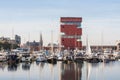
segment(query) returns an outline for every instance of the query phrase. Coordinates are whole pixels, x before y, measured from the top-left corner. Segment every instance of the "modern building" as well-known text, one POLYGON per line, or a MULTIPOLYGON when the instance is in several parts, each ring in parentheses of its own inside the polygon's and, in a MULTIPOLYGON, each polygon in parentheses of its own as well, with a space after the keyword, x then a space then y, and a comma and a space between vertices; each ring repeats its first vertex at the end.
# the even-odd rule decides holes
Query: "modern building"
POLYGON ((64 34, 61 35, 61 45, 66 49, 73 49, 77 48, 81 49, 82 47, 82 40, 81 42, 82 30, 81 26, 82 18, 80 17, 61 17, 60 20, 61 23, 60 28, 60 32, 64 34))
POLYGON ((15 35, 15 40, 18 45, 22 44, 21 43, 21 37, 19 35, 15 35))

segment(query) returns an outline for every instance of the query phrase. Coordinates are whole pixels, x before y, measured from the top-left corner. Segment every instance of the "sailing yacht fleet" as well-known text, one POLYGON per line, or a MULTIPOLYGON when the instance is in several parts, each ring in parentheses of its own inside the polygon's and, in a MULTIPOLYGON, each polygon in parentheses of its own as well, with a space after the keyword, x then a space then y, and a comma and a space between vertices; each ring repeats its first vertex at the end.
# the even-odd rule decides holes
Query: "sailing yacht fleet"
POLYGON ((39 62, 46 62, 56 64, 58 60, 59 61, 68 62, 68 61, 81 62, 85 61, 93 63, 103 62, 107 62, 111 61, 120 60, 120 52, 116 52, 112 53, 111 52, 106 50, 102 53, 103 52, 99 53, 100 52, 96 53, 92 53, 89 45, 88 47, 87 45, 86 50, 86 51, 76 49, 74 50, 63 50, 59 51, 59 50, 52 51, 52 54, 51 51, 44 50, 32 52, 32 53, 28 51, 18 50, 20 49, 14 49, 13 51, 5 52, 0 52, 0 61, 3 62, 10 62, 8 63, 13 62, 30 62, 34 61, 39 62))
MULTIPOLYGON (((76 48, 75 50, 65 49, 66 50, 61 49, 61 47, 58 47, 58 49, 54 49, 53 46, 53 37, 51 37, 51 48, 50 50, 46 50, 41 47, 43 44, 44 43, 40 43, 40 51, 35 51, 31 52, 30 49, 31 48, 25 49, 21 48, 13 49, 10 51, 1 51, 0 54, 0 62, 7 62, 9 63, 14 62, 18 63, 19 62, 30 62, 34 61, 39 62, 46 62, 56 64, 58 60, 59 61, 62 61, 66 63, 70 61, 79 62, 87 61, 88 62, 93 63, 104 62, 108 62, 118 60, 120 60, 120 52, 111 52, 111 51, 106 49, 106 50, 103 51, 105 52, 99 52, 93 53, 91 50, 90 45, 87 37, 86 42, 86 50, 80 50, 76 48)), ((40 36, 40 42, 44 42, 42 40, 41 33, 40 36)), ((52 33, 51 36, 53 35, 52 33)), ((60 46, 60 44, 58 45, 60 46)))

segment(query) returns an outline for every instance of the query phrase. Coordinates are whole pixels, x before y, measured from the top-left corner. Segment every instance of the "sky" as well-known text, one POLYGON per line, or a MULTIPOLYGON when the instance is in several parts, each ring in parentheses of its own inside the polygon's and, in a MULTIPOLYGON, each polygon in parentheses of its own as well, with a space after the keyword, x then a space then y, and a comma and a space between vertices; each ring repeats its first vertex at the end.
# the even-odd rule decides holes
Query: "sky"
POLYGON ((53 31, 53 42, 57 43, 59 39, 60 20, 60 17, 82 17, 83 21, 81 26, 83 31, 82 37, 83 45, 87 44, 86 43, 86 36, 88 35, 89 40, 91 45, 102 45, 100 44, 109 45, 114 45, 116 44, 116 40, 120 40, 120 0, 0 0, 0 36, 9 37, 14 38, 13 35, 17 34, 21 36, 22 40, 22 43, 24 43, 29 40, 30 41, 34 41, 32 40, 39 41, 39 36, 41 32, 43 37, 44 43, 44 45, 47 45, 50 41, 51 43, 51 31, 53 31))

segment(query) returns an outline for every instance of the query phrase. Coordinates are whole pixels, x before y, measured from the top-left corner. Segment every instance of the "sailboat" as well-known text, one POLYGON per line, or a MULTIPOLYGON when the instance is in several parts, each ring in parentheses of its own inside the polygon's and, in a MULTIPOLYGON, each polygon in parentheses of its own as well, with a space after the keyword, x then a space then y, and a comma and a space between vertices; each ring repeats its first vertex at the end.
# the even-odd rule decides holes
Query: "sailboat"
POLYGON ((90 60, 92 57, 91 49, 88 41, 88 38, 86 38, 86 50, 85 57, 86 55, 85 59, 86 61, 90 61, 90 60))
POLYGON ((51 54, 47 59, 48 64, 49 63, 56 64, 57 62, 57 57, 56 57, 54 52, 53 49, 53 32, 51 32, 51 54))
POLYGON ((92 56, 92 54, 89 42, 88 41, 88 36, 86 39, 86 55, 85 53, 86 57, 87 58, 91 58, 92 56))
POLYGON ((61 49, 62 48, 61 43, 61 34, 59 34, 59 39, 58 37, 59 40, 57 53, 57 58, 58 56, 57 60, 59 61, 63 61, 63 53, 61 49))
POLYGON ((31 53, 30 45, 30 41, 29 43, 30 39, 30 35, 29 33, 29 41, 27 42, 28 44, 28 50, 24 52, 22 52, 22 55, 21 62, 32 62, 32 57, 30 53, 31 53))
POLYGON ((42 34, 40 32, 40 39, 39 46, 40 50, 37 54, 36 62, 45 62, 47 60, 45 55, 44 54, 42 47, 43 49, 43 45, 42 34))
POLYGON ((85 57, 86 55, 85 60, 88 62, 95 63, 99 62, 99 57, 98 59, 95 55, 94 57, 93 54, 91 50, 90 45, 87 37, 86 42, 86 52, 85 57))
POLYGON ((14 63, 18 63, 20 60, 19 53, 18 52, 14 50, 14 36, 13 38, 14 34, 14 27, 12 30, 12 35, 11 44, 11 48, 10 46, 11 50, 7 53, 7 58, 8 64, 14 63))

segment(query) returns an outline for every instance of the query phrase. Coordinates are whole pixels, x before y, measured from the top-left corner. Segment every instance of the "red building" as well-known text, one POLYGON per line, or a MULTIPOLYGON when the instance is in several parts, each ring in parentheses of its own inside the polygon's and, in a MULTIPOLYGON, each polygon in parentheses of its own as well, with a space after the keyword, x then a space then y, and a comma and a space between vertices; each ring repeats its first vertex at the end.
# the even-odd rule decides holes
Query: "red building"
POLYGON ((69 48, 72 49, 78 48, 81 49, 82 47, 82 43, 81 39, 82 31, 81 25, 82 19, 81 17, 61 17, 60 22, 61 22, 60 29, 61 33, 63 33, 65 34, 61 36, 61 45, 65 46, 63 47, 67 49, 69 48))

